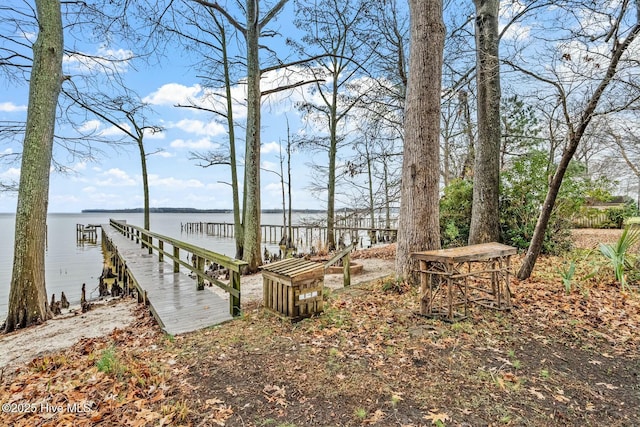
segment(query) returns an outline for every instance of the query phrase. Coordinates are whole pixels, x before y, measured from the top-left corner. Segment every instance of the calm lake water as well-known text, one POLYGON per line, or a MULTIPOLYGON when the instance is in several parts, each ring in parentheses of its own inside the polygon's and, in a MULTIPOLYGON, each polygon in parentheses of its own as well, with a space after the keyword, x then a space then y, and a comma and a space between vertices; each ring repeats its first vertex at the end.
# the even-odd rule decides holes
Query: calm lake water
MULTIPOLYGON (((46 254, 46 282, 48 298, 54 293, 59 300, 60 293, 64 291, 71 304, 79 304, 82 283, 86 283, 89 299, 97 296, 98 278, 102 272, 103 260, 100 233, 97 244, 77 243, 76 238, 76 224, 108 224, 110 218, 125 220, 130 224, 143 226, 143 214, 97 214, 91 213, 69 214, 49 214, 48 219, 48 244, 46 254)), ((233 222, 232 214, 192 214, 152 213, 150 218, 151 228, 154 232, 189 242, 216 252, 231 256, 235 256, 235 244, 233 239, 209 236, 205 234, 181 232, 181 224, 189 222, 233 222)), ((0 325, 7 314, 8 299, 12 270, 14 240, 15 214, 0 214, 0 298, 0 325)), ((282 214, 262 214, 262 224, 282 225, 282 214)), ((292 223, 296 224, 303 217, 308 219, 310 215, 294 214, 292 223)), ((268 245, 272 252, 278 246, 268 245)))

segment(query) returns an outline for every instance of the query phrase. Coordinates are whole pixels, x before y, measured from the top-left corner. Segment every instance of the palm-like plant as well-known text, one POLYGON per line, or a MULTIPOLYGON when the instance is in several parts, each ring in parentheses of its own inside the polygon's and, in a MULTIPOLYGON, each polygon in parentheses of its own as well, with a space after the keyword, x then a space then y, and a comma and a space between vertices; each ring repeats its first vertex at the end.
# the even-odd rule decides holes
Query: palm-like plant
POLYGON ((627 286, 625 274, 625 269, 633 267, 627 255, 627 250, 640 241, 640 228, 626 226, 618 241, 614 244, 600 244, 599 249, 602 254, 609 259, 613 268, 616 280, 620 283, 621 289, 625 289, 627 286))

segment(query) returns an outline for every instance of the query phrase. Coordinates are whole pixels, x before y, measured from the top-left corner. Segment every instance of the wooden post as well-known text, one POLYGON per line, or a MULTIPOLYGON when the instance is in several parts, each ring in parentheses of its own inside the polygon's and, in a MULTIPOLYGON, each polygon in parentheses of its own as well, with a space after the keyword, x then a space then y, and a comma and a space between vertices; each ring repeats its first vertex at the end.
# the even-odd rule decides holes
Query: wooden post
POLYGON ((344 287, 346 287, 350 286, 350 252, 347 252, 344 257, 343 259, 344 277, 344 287))
POLYGON ((432 296, 431 292, 432 290, 430 280, 431 275, 427 273, 427 262, 423 260, 419 260, 420 275, 421 293, 421 306, 420 311, 422 315, 427 315, 431 314, 432 306, 431 307, 432 296))
MULTIPOLYGON (((195 268, 196 266, 197 273, 204 273, 204 258, 200 256, 194 255, 193 256, 197 258, 196 259, 195 268)), ((196 278, 197 284, 197 290, 202 291, 200 290, 204 290, 204 280, 200 274, 198 274, 196 278)))
POLYGON ((174 264, 173 262, 174 270, 173 268, 174 273, 178 273, 180 271, 179 256, 179 248, 175 246, 174 245, 173 250, 174 264))
POLYGON ((158 254, 159 262, 163 262, 164 260, 164 241, 160 240, 158 242, 159 249, 158 254))
POLYGON ((240 273, 232 270, 230 277, 230 281, 229 285, 233 290, 237 290, 239 296, 236 296, 230 293, 229 297, 230 303, 230 312, 231 316, 239 316, 241 313, 240 283, 240 273))

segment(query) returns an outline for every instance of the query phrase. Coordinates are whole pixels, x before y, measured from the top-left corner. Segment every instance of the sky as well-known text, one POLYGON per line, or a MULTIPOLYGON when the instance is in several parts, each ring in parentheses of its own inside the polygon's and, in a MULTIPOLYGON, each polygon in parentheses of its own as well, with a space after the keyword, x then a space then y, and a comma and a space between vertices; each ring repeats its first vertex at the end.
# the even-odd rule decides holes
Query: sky
MULTIPOLYGON (((163 132, 145 135, 145 149, 149 154, 147 162, 150 191, 150 206, 155 207, 186 207, 202 209, 232 209, 230 167, 222 165, 205 168, 197 166, 198 161, 190 159, 190 153, 214 150, 226 142, 227 134, 226 127, 214 120, 212 114, 192 109, 175 107, 175 105, 203 99, 206 93, 190 58, 180 57, 178 61, 164 61, 159 65, 144 67, 124 66, 121 71, 125 80, 153 110, 150 122, 163 128, 163 132)), ((50 185, 49 212, 79 212, 84 209, 105 209, 138 208, 143 206, 143 187, 139 152, 136 145, 120 146, 117 150, 103 145, 96 145, 98 151, 93 162, 78 159, 60 149, 55 149, 54 154, 57 160, 69 168, 68 173, 62 174, 52 170, 50 185)), ((263 102, 261 163, 264 170, 261 175, 261 204, 263 209, 282 209, 282 199, 280 177, 280 151, 286 150, 287 120, 295 127, 301 127, 300 114, 292 104, 297 99, 295 94, 291 96, 277 96, 263 102)), ((323 209, 325 203, 312 195, 309 189, 311 153, 294 152, 291 159, 292 169, 292 197, 294 209, 323 209)), ((6 80, 0 75, 0 121, 25 121, 28 101, 28 87, 6 80)), ((82 126, 86 129, 98 132, 104 137, 117 137, 120 131, 109 125, 94 118, 86 120, 82 126)), ((0 181, 19 181, 20 165, 0 163, 0 181)), ((126 57, 127 53, 116 46, 84 46, 88 53, 98 53, 126 57)), ((0 193, 0 212, 15 212, 17 197, 15 193, 0 193)), ((77 58, 66 56, 63 67, 65 74, 80 73, 82 67, 77 58)), ((20 141, 0 141, 0 155, 21 152, 20 141)), ((244 106, 236 106, 236 119, 241 120, 247 114, 244 106)), ((72 132, 68 126, 59 125, 55 132, 62 134, 72 132)), ((242 88, 234 87, 235 94, 242 99, 242 88)), ((326 163, 326 155, 316 154, 317 160, 326 163)), ((240 155, 244 153, 244 140, 239 143, 240 155)), ((242 180, 242 168, 238 172, 242 180)), ((266 81, 263 88, 271 85, 266 81)))
MULTIPOLYGON (((148 65, 123 62, 119 65, 123 78, 155 112, 150 115, 151 122, 164 128, 161 133, 146 135, 147 162, 150 186, 150 203, 152 207, 187 207, 205 209, 232 209, 230 172, 227 166, 200 167, 190 157, 191 152, 203 152, 217 149, 227 138, 226 128, 209 113, 175 106, 193 101, 206 105, 207 91, 201 84, 195 58, 184 48, 172 46, 160 64, 148 65)), ((78 212, 84 209, 138 208, 143 206, 143 190, 139 154, 136 145, 121 146, 117 149, 98 145, 92 162, 80 159, 56 148, 56 160, 68 168, 67 174, 52 171, 50 185, 49 212, 78 212)), ((307 87, 292 92, 273 95, 262 102, 262 141, 261 208, 266 209, 282 208, 279 156, 282 144, 287 139, 287 121, 293 133, 301 132, 304 123, 308 126, 305 131, 320 134, 326 130, 304 119, 294 105, 298 101, 319 96, 307 87)), ((292 156, 292 197, 294 209, 324 209, 326 196, 311 192, 311 185, 323 185, 311 172, 310 162, 327 165, 326 153, 294 152, 292 156)), ((25 121, 28 89, 26 84, 19 85, 0 74, 0 121, 25 121)), ((525 47, 535 26, 523 22, 511 26, 503 38, 501 47, 503 55, 511 53, 508 46, 525 47)), ((80 45, 82 50, 93 55, 110 55, 116 58, 126 58, 128 53, 125 47, 113 42, 109 45, 97 43, 80 45)), ((268 38, 268 43, 282 43, 284 38, 292 35, 292 7, 287 6, 272 27, 284 36, 279 39, 268 38)), ((119 130, 90 117, 80 125, 86 130, 95 131, 103 136, 116 138, 119 130)), ((0 182, 17 181, 20 173, 20 165, 0 162, 0 182)), ((64 73, 73 76, 83 72, 83 65, 77 57, 65 56, 64 73)), ((0 192, 0 212, 16 212, 16 195, 0 192)), ((21 152, 20 140, 9 142, 0 140, 0 156, 21 152)), ((518 2, 503 2, 503 24, 510 15, 517 15, 523 5, 518 2)), ((286 79, 283 73, 272 73, 264 79, 262 89, 269 89, 286 79)), ((245 107, 237 104, 234 110, 236 120, 241 121, 246 115, 245 107)), ((70 128, 61 123, 55 131, 62 134, 71 134, 70 128)), ((232 88, 237 99, 245 98, 242 87, 232 88)), ((505 68, 502 76, 503 80, 516 74, 505 68)), ((564 46, 578 53, 572 57, 580 58, 578 47, 564 46)), ((34 36, 28 33, 23 36, 28 40, 34 36)), ((567 69, 567 75, 572 76, 575 71, 567 69)), ((242 140, 238 145, 242 157, 242 140)), ((474 31, 469 20, 469 32, 474 31)), ((0 23, 0 31, 7 29, 0 23)), ((582 68, 586 64, 575 62, 582 68)))

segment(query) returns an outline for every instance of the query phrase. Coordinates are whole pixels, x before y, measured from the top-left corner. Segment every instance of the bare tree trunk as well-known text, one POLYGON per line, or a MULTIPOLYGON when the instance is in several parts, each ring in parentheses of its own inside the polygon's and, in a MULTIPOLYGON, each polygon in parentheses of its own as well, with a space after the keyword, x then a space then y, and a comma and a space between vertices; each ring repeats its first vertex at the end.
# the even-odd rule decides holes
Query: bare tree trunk
POLYGON ((237 167, 235 128, 233 112, 233 101, 231 91, 231 84, 225 27, 214 17, 215 22, 221 34, 221 49, 223 57, 223 67, 225 86, 226 109, 227 125, 229 133, 229 146, 233 203, 234 233, 236 248, 235 257, 241 260, 243 256, 244 238, 244 229, 243 222, 241 218, 239 196, 239 189, 237 167))
POLYGON ((327 214, 327 250, 332 251, 336 249, 335 232, 335 203, 336 181, 337 136, 337 110, 338 94, 339 88, 337 84, 337 75, 333 80, 332 101, 330 107, 329 121, 330 135, 329 160, 328 171, 328 191, 327 214))
POLYGON ((467 91, 460 91, 459 96, 460 105, 459 107, 462 112, 465 130, 467 137, 467 152, 461 171, 460 179, 464 179, 473 174, 473 167, 475 160, 474 136, 473 131, 469 106, 467 91))
POLYGON ((260 86, 259 46, 258 1, 247 1, 246 41, 247 45, 247 110, 245 168, 246 202, 246 208, 244 212, 244 238, 243 259, 248 262, 248 268, 249 272, 255 272, 262 263, 261 245, 260 208, 260 126, 261 120, 260 101, 261 97, 260 86))
POLYGON ((396 275, 409 279, 413 268, 411 252, 440 248, 439 217, 439 149, 440 125, 440 98, 445 27, 442 18, 442 2, 438 0, 427 1, 421 0, 410 0, 411 32, 410 70, 407 93, 405 123, 405 136, 402 175, 401 204, 398 231, 398 242, 395 267, 396 275))
POLYGON ((36 0, 37 17, 39 22, 39 34, 33 46, 33 65, 30 82, 29 100, 16 216, 14 258, 7 319, 4 327, 7 332, 52 318, 52 314, 48 306, 45 281, 46 220, 47 216, 49 184, 49 174, 51 163, 57 104, 62 80, 63 37, 60 0, 36 0))
POLYGON ((476 11, 475 27, 476 33, 478 104, 477 112, 478 118, 478 141, 475 153, 475 162, 473 180, 473 201, 469 240, 470 244, 484 243, 498 240, 500 235, 499 219, 500 147, 500 102, 499 39, 498 22, 499 0, 474 0, 476 11))
MULTIPOLYGON (((143 184, 144 208, 144 230, 150 230, 150 212, 149 191, 148 174, 147 169, 146 156, 143 139, 143 133, 137 140, 140 155, 143 184)), ((143 240, 146 241, 147 237, 145 236, 143 240)))
POLYGON ((561 184, 570 161, 575 153, 587 127, 591 120, 602 95, 616 73, 619 61, 622 56, 640 32, 640 1, 636 0, 636 22, 625 40, 615 42, 610 64, 605 75, 600 83, 591 96, 580 117, 576 128, 568 119, 568 112, 565 101, 565 117, 567 117, 569 130, 569 140, 564 150, 558 167, 552 178, 541 212, 539 216, 529 248, 517 276, 521 280, 529 278, 533 270, 537 258, 541 251, 544 237, 561 184))

